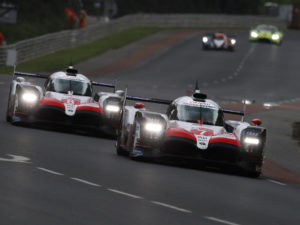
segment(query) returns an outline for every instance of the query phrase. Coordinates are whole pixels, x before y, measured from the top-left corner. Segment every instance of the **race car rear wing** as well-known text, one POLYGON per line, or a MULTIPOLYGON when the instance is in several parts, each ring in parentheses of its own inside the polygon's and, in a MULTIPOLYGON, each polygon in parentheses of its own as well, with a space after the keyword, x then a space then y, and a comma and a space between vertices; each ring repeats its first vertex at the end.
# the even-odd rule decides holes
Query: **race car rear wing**
POLYGON ((244 116, 245 115, 244 111, 234 110, 228 109, 224 109, 223 107, 222 111, 225 113, 237 115, 244 116))
POLYGON ((18 71, 14 72, 13 77, 16 75, 19 76, 23 76, 32 77, 46 79, 50 76, 42 74, 29 73, 25 72, 16 72, 18 71))
MULTIPOLYGON (((22 72, 17 72, 17 71, 12 75, 17 76, 22 76, 38 78, 46 79, 50 76, 48 75, 32 73, 22 72)), ((115 89, 116 85, 111 83, 107 83, 91 81, 91 84, 97 86, 101 86, 113 88, 115 89)))
POLYGON ((148 98, 142 97, 130 96, 126 96, 126 99, 129 100, 141 101, 146 102, 155 103, 168 105, 172 103, 172 100, 159 99, 155 98, 148 98))
POLYGON ((116 85, 111 83, 107 83, 99 82, 92 81, 91 84, 95 86, 102 86, 106 87, 115 88, 116 85))
POLYGON ((114 91, 116 91, 116 84, 110 83, 105 83, 101 82, 91 81, 91 84, 95 86, 100 86, 105 87, 114 88, 114 91))

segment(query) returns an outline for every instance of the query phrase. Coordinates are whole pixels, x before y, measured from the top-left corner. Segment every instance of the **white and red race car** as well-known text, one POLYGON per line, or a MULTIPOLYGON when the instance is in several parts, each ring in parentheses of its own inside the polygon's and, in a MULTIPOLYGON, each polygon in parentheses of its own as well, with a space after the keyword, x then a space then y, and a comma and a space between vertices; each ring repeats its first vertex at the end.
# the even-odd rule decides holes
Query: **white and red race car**
POLYGON ((122 121, 116 144, 116 150, 119 155, 128 155, 134 159, 155 157, 164 158, 178 158, 195 161, 201 163, 211 164, 232 165, 237 166, 250 176, 256 177, 260 175, 263 161, 263 151, 266 139, 266 129, 259 126, 261 122, 257 119, 252 121, 254 126, 242 121, 225 120, 223 113, 229 113, 244 116, 242 111, 223 109, 215 102, 206 98, 206 95, 197 90, 192 97, 186 96, 178 98, 173 101, 127 96, 127 99, 134 100, 160 103, 169 105, 166 114, 147 111, 142 103, 137 103, 133 106, 124 106, 122 121))
POLYGON ((106 92, 100 92, 93 94, 93 86, 102 86, 111 88, 115 88, 115 84, 95 82, 90 80, 85 76, 79 73, 74 67, 71 66, 65 71, 56 72, 50 75, 45 75, 21 72, 14 72, 14 76, 11 84, 6 117, 7 121, 16 124, 32 124, 63 125, 63 127, 73 127, 91 130, 99 130, 109 134, 113 134, 119 126, 124 95, 124 91, 106 92), (26 81, 24 77, 37 78, 41 78, 46 80, 43 87, 26 81))
POLYGON ((236 42, 236 38, 232 36, 229 36, 224 33, 220 32, 218 32, 211 34, 207 34, 203 35, 202 40, 202 46, 203 50, 212 49, 214 49, 219 50, 217 49, 233 51, 235 50, 236 42))

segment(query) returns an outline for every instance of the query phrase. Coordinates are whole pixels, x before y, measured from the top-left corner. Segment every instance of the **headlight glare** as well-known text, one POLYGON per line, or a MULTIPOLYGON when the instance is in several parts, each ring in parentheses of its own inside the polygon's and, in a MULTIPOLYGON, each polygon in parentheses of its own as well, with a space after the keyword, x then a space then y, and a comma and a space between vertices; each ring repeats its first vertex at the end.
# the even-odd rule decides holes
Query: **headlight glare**
POLYGON ((202 39, 203 43, 207 43, 208 42, 208 38, 207 37, 203 37, 202 39))
POLYGON ((120 107, 116 105, 108 105, 105 107, 106 111, 113 112, 119 112, 120 111, 120 107))
POLYGON ((244 140, 245 143, 251 145, 258 145, 260 142, 261 141, 257 138, 253 137, 246 137, 244 140))
POLYGON ((236 44, 236 40, 235 39, 231 39, 231 44, 234 45, 236 44))
POLYGON ((258 37, 258 33, 254 31, 251 32, 251 37, 256 38, 258 37))
POLYGON ((273 34, 272 37, 273 40, 278 40, 279 39, 279 35, 277 34, 273 34))
POLYGON ((35 93, 31 92, 25 92, 22 96, 22 100, 28 103, 33 103, 37 101, 38 99, 38 97, 35 93))
POLYGON ((163 127, 162 124, 158 123, 149 122, 145 124, 145 129, 150 132, 154 132, 157 133, 161 132, 163 127))

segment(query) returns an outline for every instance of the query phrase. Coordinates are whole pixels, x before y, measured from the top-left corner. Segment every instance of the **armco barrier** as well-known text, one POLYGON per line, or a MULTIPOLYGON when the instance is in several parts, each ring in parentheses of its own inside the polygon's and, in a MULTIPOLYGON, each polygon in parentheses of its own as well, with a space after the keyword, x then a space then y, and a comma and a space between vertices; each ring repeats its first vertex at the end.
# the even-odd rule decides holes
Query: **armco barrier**
POLYGON ((34 38, 18 42, 14 44, 3 46, 0 49, 0 65, 11 65, 41 56, 49 54, 65 48, 78 46, 95 40, 112 33, 121 31, 128 28, 137 27, 190 27, 197 28, 195 27, 229 28, 233 27, 242 28, 247 28, 260 24, 272 24, 282 28, 286 28, 286 22, 278 18, 273 17, 257 16, 224 15, 200 14, 137 14, 135 15, 128 15, 109 22, 101 22, 88 26, 83 29, 67 30, 49 34, 34 38))

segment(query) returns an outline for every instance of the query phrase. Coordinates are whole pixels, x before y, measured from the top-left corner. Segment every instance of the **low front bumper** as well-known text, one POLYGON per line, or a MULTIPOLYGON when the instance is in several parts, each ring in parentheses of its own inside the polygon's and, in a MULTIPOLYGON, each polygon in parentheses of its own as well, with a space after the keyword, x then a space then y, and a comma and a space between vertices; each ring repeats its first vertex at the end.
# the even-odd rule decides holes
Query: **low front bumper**
POLYGON ((240 147, 231 144, 223 143, 213 143, 209 144, 208 148, 204 150, 198 148, 195 141, 186 138, 174 137, 166 137, 160 146, 151 148, 150 146, 137 145, 133 152, 135 157, 160 158, 179 158, 187 160, 191 160, 202 161, 205 163, 219 164, 230 165, 239 165, 245 161, 251 163, 258 164, 262 164, 261 157, 259 158, 252 154, 247 153, 240 147))
POLYGON ((64 109, 56 106, 51 106, 47 105, 45 106, 40 106, 37 108, 30 111, 26 111, 26 113, 22 113, 20 112, 16 113, 16 117, 18 122, 30 124, 40 126, 52 127, 67 128, 73 128, 87 130, 97 130, 111 134, 115 134, 115 128, 111 125, 109 120, 105 120, 104 115, 94 111, 88 110, 82 110, 76 111, 75 116, 70 116, 66 115, 64 109))

